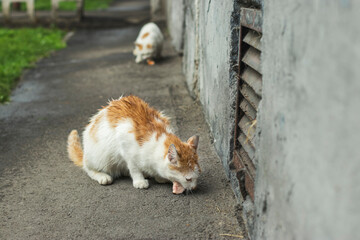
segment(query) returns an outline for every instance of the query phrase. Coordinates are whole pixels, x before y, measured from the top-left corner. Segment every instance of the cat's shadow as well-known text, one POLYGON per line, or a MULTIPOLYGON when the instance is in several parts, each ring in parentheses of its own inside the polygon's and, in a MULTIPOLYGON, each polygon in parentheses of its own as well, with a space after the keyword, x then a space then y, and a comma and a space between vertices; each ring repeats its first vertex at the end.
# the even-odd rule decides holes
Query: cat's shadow
POLYGON ((208 185, 205 184, 201 182, 199 182, 195 190, 188 191, 188 194, 204 195, 207 195, 208 194, 210 189, 209 189, 208 185))
POLYGON ((155 61, 155 65, 163 65, 169 62, 175 58, 177 56, 161 56, 161 57, 154 60, 155 61))
MULTIPOLYGON (((199 182, 198 186, 195 188, 197 189, 185 191, 184 193, 179 195, 179 196, 184 195, 190 195, 194 194, 198 196, 199 195, 204 195, 208 194, 211 189, 205 184, 201 182, 199 182)), ((171 182, 165 183, 160 183, 156 182, 153 178, 148 178, 150 186, 149 191, 152 187, 154 191, 155 191, 160 188, 172 189, 172 184, 171 182)), ((133 187, 132 184, 132 179, 129 177, 124 176, 122 177, 116 178, 112 185, 125 184, 125 185, 133 187)))

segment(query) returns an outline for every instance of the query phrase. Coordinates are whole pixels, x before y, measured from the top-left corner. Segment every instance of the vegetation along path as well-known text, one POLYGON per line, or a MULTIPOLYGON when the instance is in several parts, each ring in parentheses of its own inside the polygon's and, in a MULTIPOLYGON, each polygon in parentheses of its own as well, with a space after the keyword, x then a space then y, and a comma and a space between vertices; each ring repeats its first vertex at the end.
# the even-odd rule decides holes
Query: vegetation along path
POLYGON ((45 29, 41 28, 29 29, 16 29, 0 28, 0 103, 9 100, 10 89, 14 86, 15 82, 20 76, 24 68, 29 67, 39 58, 48 55, 50 51, 63 48, 66 44, 63 41, 64 32, 57 29, 45 29))

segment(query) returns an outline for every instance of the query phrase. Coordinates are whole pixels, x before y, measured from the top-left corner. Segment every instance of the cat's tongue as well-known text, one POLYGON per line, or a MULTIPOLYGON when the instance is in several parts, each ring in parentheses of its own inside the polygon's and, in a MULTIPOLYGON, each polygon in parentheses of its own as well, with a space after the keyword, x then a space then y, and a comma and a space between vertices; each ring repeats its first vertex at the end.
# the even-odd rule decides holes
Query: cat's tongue
POLYGON ((173 194, 180 194, 184 192, 185 190, 183 186, 179 183, 175 181, 174 183, 173 181, 173 194))

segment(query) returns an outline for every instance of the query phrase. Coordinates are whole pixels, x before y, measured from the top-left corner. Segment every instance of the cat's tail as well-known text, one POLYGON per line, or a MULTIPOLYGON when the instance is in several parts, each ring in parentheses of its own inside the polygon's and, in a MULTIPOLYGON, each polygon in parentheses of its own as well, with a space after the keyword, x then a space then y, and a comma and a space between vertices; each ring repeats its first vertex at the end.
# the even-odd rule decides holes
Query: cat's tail
POLYGON ((83 166, 83 152, 82 147, 80 142, 80 138, 78 134, 77 130, 72 130, 68 137, 68 142, 67 149, 69 157, 74 163, 75 165, 79 166, 83 166))

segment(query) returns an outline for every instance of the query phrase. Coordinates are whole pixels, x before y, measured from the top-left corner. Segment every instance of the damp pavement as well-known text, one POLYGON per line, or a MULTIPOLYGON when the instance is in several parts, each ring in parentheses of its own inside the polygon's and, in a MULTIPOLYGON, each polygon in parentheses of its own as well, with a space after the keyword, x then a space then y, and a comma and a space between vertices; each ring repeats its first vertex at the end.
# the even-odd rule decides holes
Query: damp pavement
POLYGON ((163 50, 163 59, 152 66, 141 64, 135 64, 132 54, 133 43, 142 25, 133 25, 128 27, 107 29, 79 30, 68 40, 67 47, 38 62, 34 68, 25 71, 18 85, 13 92, 10 103, 0 106, 0 239, 233 239, 230 235, 238 235, 242 232, 235 216, 236 201, 219 159, 214 150, 211 140, 209 129, 205 121, 200 104, 192 99, 187 91, 181 67, 182 59, 172 49, 168 39, 163 50), (149 189, 141 190, 133 188, 130 177, 117 179, 112 185, 102 186, 91 179, 68 159, 66 149, 66 137, 72 129, 83 130, 89 118, 93 114, 110 99, 129 94, 134 94, 144 99, 152 106, 163 111, 172 118, 172 124, 179 137, 184 140, 195 134, 200 134, 199 156, 202 171, 197 190, 187 195, 172 195, 172 184, 159 184, 151 180, 149 189))

